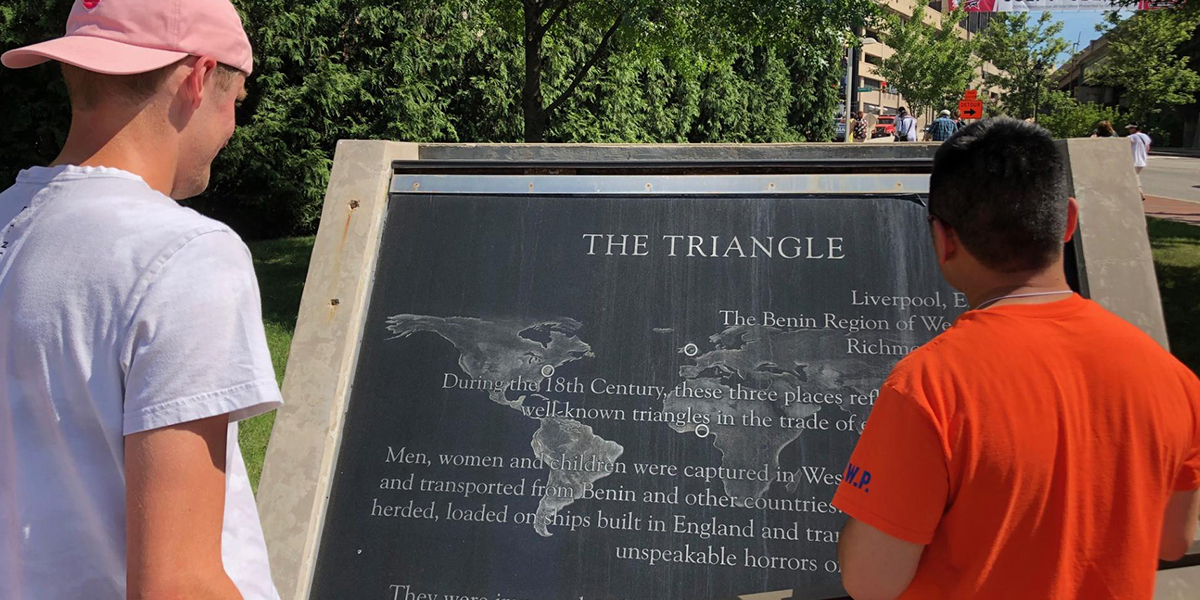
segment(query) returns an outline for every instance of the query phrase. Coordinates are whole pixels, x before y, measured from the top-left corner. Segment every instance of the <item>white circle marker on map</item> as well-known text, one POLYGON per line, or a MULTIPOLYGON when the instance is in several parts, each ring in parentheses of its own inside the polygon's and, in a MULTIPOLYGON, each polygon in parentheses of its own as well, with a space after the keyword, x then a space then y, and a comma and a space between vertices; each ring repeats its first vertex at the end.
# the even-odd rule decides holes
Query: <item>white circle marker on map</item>
POLYGON ((706 438, 710 434, 710 430, 708 425, 703 424, 699 424, 694 428, 694 433, 700 438, 706 438), (703 434, 701 431, 703 428, 703 434))
POLYGON ((690 357, 696 356, 699 352, 698 346, 693 343, 689 343, 684 346, 683 350, 684 354, 690 357))
POLYGON ((547 377, 548 378, 554 375, 556 369, 551 365, 544 365, 541 369, 541 373, 543 377, 547 377))

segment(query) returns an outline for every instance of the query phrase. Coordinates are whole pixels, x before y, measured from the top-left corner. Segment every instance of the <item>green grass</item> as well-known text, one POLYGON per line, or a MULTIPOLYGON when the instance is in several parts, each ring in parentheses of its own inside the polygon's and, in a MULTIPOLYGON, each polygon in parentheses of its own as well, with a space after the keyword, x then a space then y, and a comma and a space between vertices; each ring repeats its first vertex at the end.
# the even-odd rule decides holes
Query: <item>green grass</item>
POLYGON ((1179 222, 1148 218, 1148 227, 1168 334, 1172 352, 1194 372, 1200 373, 1200 277, 1200 228, 1179 222))
MULTIPOLYGON (((1200 286, 1200 227, 1165 220, 1149 219, 1148 224, 1155 264, 1172 352, 1194 371, 1200 372, 1200 286)), ((282 382, 314 238, 304 237, 250 243, 262 294, 265 327, 277 377, 282 382)), ((274 418, 274 411, 241 423, 239 438, 253 488, 257 491, 262 463, 274 418)))
MULTIPOLYGON (((264 326, 277 380, 282 383, 314 239, 309 237, 249 242, 262 297, 264 326)), ((275 416, 275 410, 242 422, 239 426, 239 440, 252 487, 256 493, 262 464, 275 416)))

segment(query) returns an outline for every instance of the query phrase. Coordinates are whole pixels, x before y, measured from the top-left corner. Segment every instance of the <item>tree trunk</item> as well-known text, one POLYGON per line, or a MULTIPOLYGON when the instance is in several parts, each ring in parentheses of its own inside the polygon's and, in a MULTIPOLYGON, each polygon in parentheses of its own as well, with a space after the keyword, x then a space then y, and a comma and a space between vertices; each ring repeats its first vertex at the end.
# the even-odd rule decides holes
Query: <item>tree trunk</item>
POLYGON ((544 8, 538 0, 523 0, 524 16, 524 27, 525 77, 522 92, 522 102, 524 122, 524 142, 543 142, 546 124, 546 116, 542 92, 542 74, 543 58, 541 54, 544 32, 542 22, 544 8))

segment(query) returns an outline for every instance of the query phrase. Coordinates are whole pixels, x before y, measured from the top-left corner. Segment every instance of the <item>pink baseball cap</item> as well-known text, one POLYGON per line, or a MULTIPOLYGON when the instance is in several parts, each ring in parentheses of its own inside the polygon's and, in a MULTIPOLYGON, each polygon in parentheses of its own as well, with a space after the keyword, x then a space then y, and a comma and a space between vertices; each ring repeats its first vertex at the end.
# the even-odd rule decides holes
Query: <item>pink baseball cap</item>
POLYGON ((116 75, 140 74, 162 68, 189 56, 211 56, 219 62, 250 74, 253 68, 252 49, 239 15, 229 0, 75 0, 63 37, 9 51, 0 56, 3 65, 15 69, 30 67, 52 60, 70 64, 92 72, 116 75))

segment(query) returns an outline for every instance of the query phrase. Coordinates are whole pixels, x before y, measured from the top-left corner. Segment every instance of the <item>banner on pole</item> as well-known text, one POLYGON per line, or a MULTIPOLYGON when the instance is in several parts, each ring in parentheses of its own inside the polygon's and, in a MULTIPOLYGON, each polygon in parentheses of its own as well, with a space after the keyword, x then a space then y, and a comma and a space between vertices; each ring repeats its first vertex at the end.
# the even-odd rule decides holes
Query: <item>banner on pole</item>
MULTIPOLYGON (((1113 10, 1112 0, 950 0, 951 9, 960 5, 968 12, 1018 12, 1041 11, 1082 11, 1087 10, 1104 11, 1113 10)), ((1155 5, 1165 4, 1161 1, 1145 0, 1139 3, 1139 8, 1146 9, 1142 4, 1155 5)))

